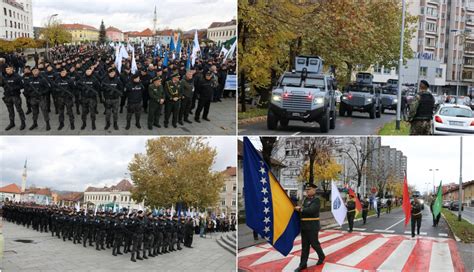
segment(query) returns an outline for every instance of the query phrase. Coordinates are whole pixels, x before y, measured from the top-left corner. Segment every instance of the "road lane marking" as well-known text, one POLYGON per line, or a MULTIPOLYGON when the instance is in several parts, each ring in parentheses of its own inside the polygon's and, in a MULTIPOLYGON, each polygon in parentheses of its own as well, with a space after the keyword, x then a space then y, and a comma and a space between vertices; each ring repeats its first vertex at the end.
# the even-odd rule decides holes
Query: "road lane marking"
POLYGON ((293 134, 292 135, 292 136, 296 136, 300 134, 302 132, 297 132, 293 134))
POLYGON ((446 233, 438 233, 438 236, 447 237, 448 237, 448 234, 446 233))
MULTIPOLYGON (((324 253, 326 256, 349 245, 355 242, 364 238, 366 236, 353 236, 349 238, 338 242, 329 246, 323 248, 324 253)), ((316 252, 313 253, 309 255, 309 258, 318 258, 318 256, 316 252)))
POLYGON ((353 230, 361 231, 365 231, 367 229, 365 228, 353 228, 353 230))
POLYGON ((403 240, 396 249, 382 264, 377 270, 380 271, 384 270, 387 271, 401 271, 403 268, 407 260, 416 244, 416 240, 403 240))
POLYGON ((450 251, 449 246, 447 243, 433 243, 432 248, 432 250, 430 262, 430 271, 435 271, 433 270, 442 271, 454 271, 454 269, 452 261, 446 261, 448 260, 452 260, 450 251))
POLYGON ((394 224, 385 229, 386 230, 388 230, 400 223, 404 221, 406 219, 404 218, 394 224))
POLYGON ((374 232, 380 232, 393 233, 396 231, 394 230, 386 230, 388 229, 383 230, 375 229, 374 232))

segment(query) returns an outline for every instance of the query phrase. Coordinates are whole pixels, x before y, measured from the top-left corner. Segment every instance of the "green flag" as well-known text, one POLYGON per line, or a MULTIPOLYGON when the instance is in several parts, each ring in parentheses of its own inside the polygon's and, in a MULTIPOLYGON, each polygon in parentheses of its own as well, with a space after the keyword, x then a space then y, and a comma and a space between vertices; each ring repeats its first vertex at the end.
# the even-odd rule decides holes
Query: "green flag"
POLYGON ((437 217, 439 213, 440 215, 442 204, 442 185, 440 180, 440 184, 438 188, 437 195, 437 196, 433 205, 433 214, 436 218, 437 217))

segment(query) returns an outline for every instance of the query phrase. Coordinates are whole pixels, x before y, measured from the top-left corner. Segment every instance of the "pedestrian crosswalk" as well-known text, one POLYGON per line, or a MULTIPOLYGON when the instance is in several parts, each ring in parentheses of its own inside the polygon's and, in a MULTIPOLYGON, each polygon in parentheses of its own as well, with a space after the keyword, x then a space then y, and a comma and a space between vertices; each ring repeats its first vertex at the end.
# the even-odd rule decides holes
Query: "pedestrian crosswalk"
MULTIPOLYGON (((325 265, 315 266, 318 258, 316 253, 311 248, 308 264, 309 271, 361 271, 366 270, 389 271, 464 271, 464 266, 453 239, 447 238, 438 238, 418 236, 414 238, 404 235, 381 233, 354 232, 350 233, 337 230, 327 230, 319 233, 319 240, 326 255, 325 265)), ((283 256, 267 244, 253 246, 239 251, 238 258, 238 266, 240 270, 249 271, 292 271, 298 267, 301 253, 301 237, 296 237, 293 249, 288 256, 283 256)))

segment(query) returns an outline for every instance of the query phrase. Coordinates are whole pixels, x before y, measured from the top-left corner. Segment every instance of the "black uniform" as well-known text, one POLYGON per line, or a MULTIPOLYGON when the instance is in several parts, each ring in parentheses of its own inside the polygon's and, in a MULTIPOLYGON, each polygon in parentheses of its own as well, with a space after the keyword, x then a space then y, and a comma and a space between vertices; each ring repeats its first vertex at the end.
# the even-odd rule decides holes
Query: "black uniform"
POLYGON ((203 112, 202 118, 205 120, 209 120, 208 117, 209 112, 210 108, 210 104, 212 100, 214 93, 215 87, 212 78, 208 80, 204 77, 203 78, 199 80, 195 90, 197 99, 198 99, 198 105, 195 114, 195 121, 200 123, 200 118, 202 110, 203 112))
POLYGON ((92 125, 92 129, 95 130, 96 110, 98 99, 100 95, 99 90, 100 92, 100 85, 98 80, 92 75, 88 76, 86 75, 79 81, 79 85, 81 90, 82 114, 82 119, 83 123, 81 129, 85 129, 87 120, 87 115, 90 113, 92 125))
POLYGON ((346 204, 347 208, 347 217, 349 228, 349 232, 352 232, 353 228, 355 213, 356 206, 355 201, 351 198, 348 199, 346 204))
POLYGON ((70 123, 72 129, 74 129, 74 117, 73 110, 75 94, 76 89, 75 84, 68 76, 63 77, 59 76, 55 81, 53 85, 53 97, 56 97, 56 104, 59 111, 59 119, 60 127, 57 129, 61 130, 64 125, 64 112, 66 108, 70 123))
POLYGON ((184 227, 184 246, 188 247, 192 247, 193 235, 193 223, 192 219, 191 219, 187 221, 184 227))
POLYGON ((367 216, 368 214, 369 204, 368 200, 363 200, 361 201, 362 207, 362 213, 363 223, 366 224, 367 216))
POLYGON ((108 75, 102 82, 102 91, 104 98, 105 102, 106 116, 106 131, 110 127, 110 123, 111 113, 113 114, 114 128, 116 130, 118 130, 118 123, 119 101, 123 94, 123 86, 121 80, 117 77, 110 78, 108 75))
POLYGON ((126 93, 128 102, 127 107, 127 124, 126 129, 129 130, 132 116, 135 115, 136 123, 136 128, 141 128, 140 121, 142 106, 143 93, 145 89, 142 83, 138 82, 138 83, 132 81, 127 85, 126 89, 126 93))
POLYGON ((21 89, 23 89, 23 80, 18 74, 14 73, 10 75, 5 73, 3 81, 4 87, 4 93, 3 100, 7 107, 9 115, 10 125, 5 129, 8 130, 15 126, 15 107, 21 121, 21 128, 19 129, 24 129, 26 125, 25 120, 25 115, 21 106, 22 102, 20 97, 21 89))
POLYGON ((30 128, 31 130, 37 127, 37 122, 39 114, 39 110, 41 110, 45 123, 49 125, 49 113, 47 107, 46 96, 49 92, 49 85, 47 81, 39 75, 37 76, 32 76, 27 80, 25 82, 25 86, 24 93, 28 100, 32 108, 32 112, 33 124, 30 128))

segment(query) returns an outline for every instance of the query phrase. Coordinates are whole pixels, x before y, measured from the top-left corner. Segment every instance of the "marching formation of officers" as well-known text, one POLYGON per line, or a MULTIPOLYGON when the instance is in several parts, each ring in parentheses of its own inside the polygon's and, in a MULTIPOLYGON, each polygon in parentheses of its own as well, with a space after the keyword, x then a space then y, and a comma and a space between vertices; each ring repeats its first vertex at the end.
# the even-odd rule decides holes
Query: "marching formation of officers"
POLYGON ((208 117, 211 102, 220 102, 222 97, 230 96, 224 90, 227 74, 235 72, 234 61, 230 61, 229 70, 218 54, 207 53, 206 61, 198 59, 193 69, 186 70, 186 56, 164 65, 164 58, 153 56, 149 47, 144 54, 138 53, 138 70, 133 74, 130 60, 124 60, 120 72, 113 61, 114 50, 108 47, 83 46, 70 48, 65 53, 57 55, 59 59, 49 62, 38 61, 34 67, 24 66, 22 77, 16 72, 17 68, 11 63, 4 64, 0 72, 0 84, 4 89, 3 100, 7 106, 10 122, 5 130, 9 130, 15 127, 15 109, 21 120, 20 130, 26 129, 26 119, 22 106, 21 93, 26 97, 28 111, 26 115, 32 113, 32 125, 28 129, 33 130, 38 127, 38 117, 41 110, 47 130, 51 130, 50 121, 51 105, 54 105, 55 113, 59 115, 59 131, 65 127, 65 113, 68 117, 71 131, 75 129, 75 114, 80 115, 82 122, 80 129, 85 130, 89 117, 92 130, 96 130, 96 120, 98 112, 98 102, 104 104, 106 125, 104 129, 119 130, 118 121, 118 112, 122 113, 125 105, 127 106, 126 125, 125 129, 130 129, 133 117, 135 117, 135 126, 141 130, 140 120, 142 111, 148 113, 147 126, 151 131, 155 127, 161 128, 160 118, 164 110, 164 127, 167 128, 170 122, 174 128, 185 123, 192 123, 189 117, 195 107, 194 121, 200 124, 201 120, 211 121, 208 117))
POLYGON ((117 213, 109 212, 97 212, 96 216, 90 209, 86 214, 84 210, 77 211, 72 208, 56 208, 44 206, 35 206, 23 204, 6 203, 3 207, 3 218, 10 222, 29 228, 31 225, 34 230, 42 232, 50 232, 59 239, 71 241, 75 244, 81 244, 85 247, 95 245, 96 250, 112 249, 112 256, 120 255, 131 252, 131 261, 141 260, 182 249, 181 244, 192 249, 193 232, 194 230, 192 218, 187 219, 175 217, 171 220, 169 216, 160 215, 158 216, 140 211, 128 214, 125 210, 117 213))

